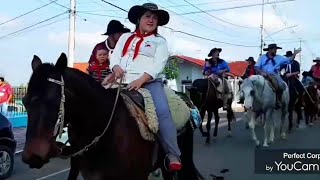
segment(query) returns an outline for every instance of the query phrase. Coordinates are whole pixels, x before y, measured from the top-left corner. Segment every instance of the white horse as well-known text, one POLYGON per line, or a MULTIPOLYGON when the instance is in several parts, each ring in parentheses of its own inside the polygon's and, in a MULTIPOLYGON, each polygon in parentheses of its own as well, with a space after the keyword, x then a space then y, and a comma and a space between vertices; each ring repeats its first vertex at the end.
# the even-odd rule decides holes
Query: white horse
MULTIPOLYGON (((273 89, 267 80, 263 76, 259 75, 254 75, 245 79, 241 85, 240 90, 240 96, 244 97, 244 108, 251 114, 251 118, 249 124, 250 129, 251 127, 252 133, 252 137, 258 147, 260 143, 257 137, 255 131, 256 120, 258 116, 262 116, 261 117, 263 121, 264 131, 264 142, 263 146, 267 148, 268 144, 274 142, 274 131, 275 125, 279 118, 272 118, 273 113, 275 108, 276 100, 276 95, 273 89), (271 126, 270 135, 268 140, 268 124, 272 125, 271 126)), ((284 140, 286 136, 283 125, 287 119, 288 121, 288 114, 289 92, 287 84, 282 96, 280 112, 281 112, 280 131, 281 136, 284 140)))

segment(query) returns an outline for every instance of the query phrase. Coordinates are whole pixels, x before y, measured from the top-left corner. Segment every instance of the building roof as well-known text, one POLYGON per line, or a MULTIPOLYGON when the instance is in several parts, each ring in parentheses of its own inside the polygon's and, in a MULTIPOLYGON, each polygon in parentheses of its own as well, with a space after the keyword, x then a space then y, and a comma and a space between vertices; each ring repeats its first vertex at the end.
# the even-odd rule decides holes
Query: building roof
MULTIPOLYGON (((228 63, 230 68, 231 73, 239 77, 243 75, 248 64, 246 61, 235 61, 228 63)), ((205 62, 205 61, 200 59, 196 59, 191 57, 180 55, 178 55, 174 57, 176 57, 182 60, 198 66, 202 68, 204 66, 205 62)))
POLYGON ((74 63, 74 67, 73 68, 77 69, 83 72, 87 73, 86 68, 87 70, 88 64, 89 63, 74 63))
MULTIPOLYGON (((239 77, 243 75, 248 64, 246 61, 234 61, 229 63, 229 66, 231 70, 231 73, 239 77)), ((178 55, 174 56, 182 60, 200 67, 201 68, 204 66, 205 62, 204 60, 194 58, 186 56, 180 55, 178 55)), ((88 72, 86 70, 88 66, 88 63, 74 63, 74 68, 78 69, 84 72, 88 72)))

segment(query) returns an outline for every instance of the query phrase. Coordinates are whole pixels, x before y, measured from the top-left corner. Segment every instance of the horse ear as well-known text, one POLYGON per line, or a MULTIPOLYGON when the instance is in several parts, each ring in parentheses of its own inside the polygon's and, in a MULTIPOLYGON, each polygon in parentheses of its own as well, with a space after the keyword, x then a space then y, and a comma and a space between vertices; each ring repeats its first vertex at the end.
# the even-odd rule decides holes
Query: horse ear
POLYGON ((32 70, 35 71, 42 63, 41 59, 37 56, 35 54, 31 63, 32 70))
POLYGON ((59 72, 60 70, 61 72, 65 70, 66 67, 67 69, 67 57, 65 53, 62 53, 58 59, 55 65, 55 66, 59 72))

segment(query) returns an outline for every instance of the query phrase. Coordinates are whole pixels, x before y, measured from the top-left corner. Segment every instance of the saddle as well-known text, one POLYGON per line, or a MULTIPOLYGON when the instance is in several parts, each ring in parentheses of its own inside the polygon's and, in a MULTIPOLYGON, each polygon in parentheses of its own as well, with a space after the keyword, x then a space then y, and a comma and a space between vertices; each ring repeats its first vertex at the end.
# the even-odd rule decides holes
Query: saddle
MULTIPOLYGON (((124 101, 129 111, 134 118, 137 122, 141 135, 145 140, 151 141, 155 141, 155 136, 159 129, 159 124, 156 113, 156 109, 153 102, 150 92, 147 89, 141 88, 138 91, 134 90, 130 91, 123 89, 121 90, 120 94, 124 101)), ((168 101, 169 105, 172 115, 178 134, 184 131, 184 128, 187 121, 190 121, 191 125, 194 129, 198 127, 201 123, 200 113, 186 94, 174 91, 172 89, 165 87, 164 89, 167 96, 168 101)))

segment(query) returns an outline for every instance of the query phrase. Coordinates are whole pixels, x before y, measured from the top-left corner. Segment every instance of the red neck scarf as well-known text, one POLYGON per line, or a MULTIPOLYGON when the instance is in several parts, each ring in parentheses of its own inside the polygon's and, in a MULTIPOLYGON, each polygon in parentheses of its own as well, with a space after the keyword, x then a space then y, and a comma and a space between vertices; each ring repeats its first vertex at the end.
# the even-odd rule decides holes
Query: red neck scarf
POLYGON ((93 71, 97 71, 98 79, 101 80, 102 75, 102 71, 105 70, 109 69, 109 66, 107 62, 101 63, 100 63, 97 61, 96 60, 90 68, 90 71, 93 72, 93 71))
POLYGON ((123 57, 127 52, 130 44, 136 36, 140 38, 141 39, 137 42, 137 46, 136 44, 133 60, 134 59, 137 57, 140 47, 141 43, 143 42, 144 38, 145 37, 156 34, 156 31, 150 32, 151 33, 141 34, 141 33, 139 29, 137 29, 134 34, 131 35, 127 40, 124 47, 122 54, 123 57))

